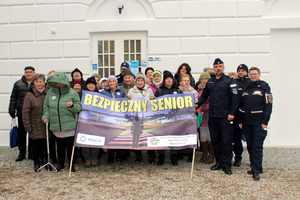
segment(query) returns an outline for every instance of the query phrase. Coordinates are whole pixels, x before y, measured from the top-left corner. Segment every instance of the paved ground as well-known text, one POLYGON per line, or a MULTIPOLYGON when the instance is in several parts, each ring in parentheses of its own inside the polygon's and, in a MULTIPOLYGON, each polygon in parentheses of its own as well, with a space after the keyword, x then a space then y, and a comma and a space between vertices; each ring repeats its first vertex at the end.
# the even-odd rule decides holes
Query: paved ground
MULTIPOLYGON (((275 169, 280 170, 300 170, 300 148, 264 148, 264 155, 263 164, 264 170, 271 170, 275 169)), ((8 147, 0 147, 0 167, 24 167, 22 166, 28 167, 33 166, 33 161, 26 159, 20 162, 14 162, 18 154, 18 149, 16 148, 12 149, 8 147)), ((242 162, 242 166, 238 170, 246 170, 250 169, 249 156, 246 149, 244 149, 243 159, 242 162)), ((199 163, 200 155, 201 157, 201 152, 196 151, 195 164, 195 168, 208 168, 212 166, 212 164, 205 164, 199 163)), ((107 161, 107 156, 103 154, 101 161, 100 167, 103 166, 108 166, 107 161)), ((184 160, 179 161, 179 167, 190 167, 190 163, 188 163, 184 160)), ((129 162, 123 163, 123 165, 134 164, 134 155, 135 154, 131 153, 131 157, 129 157, 129 162)), ((76 168, 78 172, 83 168, 83 164, 79 158, 77 163, 76 168)), ((147 164, 147 156, 146 152, 143 152, 144 158, 142 165, 147 164)), ((169 156, 166 156, 166 162, 165 166, 171 166, 169 159, 169 156)), ((116 166, 120 165, 120 162, 116 162, 112 165, 116 166)), ((233 167, 233 174, 235 169, 238 169, 233 167)))

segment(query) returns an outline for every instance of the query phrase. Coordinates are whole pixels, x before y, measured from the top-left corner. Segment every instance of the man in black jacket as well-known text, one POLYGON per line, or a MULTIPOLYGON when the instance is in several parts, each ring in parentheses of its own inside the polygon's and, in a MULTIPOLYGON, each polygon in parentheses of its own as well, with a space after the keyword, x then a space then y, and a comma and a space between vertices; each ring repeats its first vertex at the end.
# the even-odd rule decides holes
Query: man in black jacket
MULTIPOLYGON (((242 129, 239 128, 239 112, 238 109, 235 115, 234 124, 233 144, 233 149, 235 156, 235 160, 233 165, 237 167, 240 167, 241 163, 243 150, 242 141, 242 129)), ((247 65, 243 64, 240 64, 237 68, 238 78, 234 80, 237 82, 238 92, 239 99, 241 99, 243 91, 244 91, 245 87, 249 85, 250 80, 248 76, 248 69, 247 65)))
MULTIPOLYGON (((35 70, 33 66, 28 66, 23 70, 25 70, 25 74, 23 75, 21 79, 15 82, 13 88, 10 98, 9 111, 10 117, 15 118, 17 112, 18 121, 19 133, 18 147, 19 149, 19 154, 16 160, 17 162, 22 160, 25 159, 26 151, 26 138, 27 134, 24 128, 22 120, 22 111, 23 101, 26 94, 33 85, 32 79, 35 74, 35 70)), ((28 153, 28 158, 33 158, 31 157, 32 155, 30 146, 30 142, 29 140, 28 153)))
POLYGON ((238 107, 239 101, 237 89, 237 85, 234 79, 224 74, 224 69, 225 69, 222 59, 216 58, 213 64, 213 68, 216 73, 216 76, 209 79, 197 104, 199 108, 206 100, 209 95, 209 119, 208 123, 211 136, 211 140, 214 150, 216 160, 216 164, 210 170, 218 170, 222 169, 227 175, 231 175, 232 173, 231 169, 233 133, 233 124, 234 116, 238 107))
POLYGON ((81 71, 77 68, 75 68, 71 73, 72 81, 70 81, 70 85, 71 87, 74 80, 78 80, 81 81, 82 85, 82 88, 85 88, 86 84, 86 82, 87 81, 83 80, 83 75, 81 71))

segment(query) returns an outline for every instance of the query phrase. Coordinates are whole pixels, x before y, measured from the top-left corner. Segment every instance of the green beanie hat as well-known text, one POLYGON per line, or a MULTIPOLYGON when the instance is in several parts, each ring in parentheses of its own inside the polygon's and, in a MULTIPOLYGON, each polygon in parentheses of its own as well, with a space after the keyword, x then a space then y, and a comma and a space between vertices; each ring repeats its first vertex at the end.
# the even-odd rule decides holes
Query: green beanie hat
POLYGON ((204 72, 200 75, 199 80, 200 82, 201 80, 201 79, 205 77, 209 79, 211 78, 210 74, 206 72, 204 72))
POLYGON ((155 74, 159 74, 161 78, 162 76, 162 75, 160 71, 157 70, 153 72, 152 76, 153 78, 155 74))

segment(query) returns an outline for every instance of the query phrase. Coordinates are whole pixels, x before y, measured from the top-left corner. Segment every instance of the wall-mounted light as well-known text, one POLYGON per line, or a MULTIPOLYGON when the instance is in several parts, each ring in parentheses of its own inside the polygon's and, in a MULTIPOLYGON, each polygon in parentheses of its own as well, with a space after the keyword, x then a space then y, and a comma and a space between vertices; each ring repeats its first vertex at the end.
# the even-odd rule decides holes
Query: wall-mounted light
POLYGON ((121 14, 123 8, 124 8, 122 0, 118 0, 118 4, 119 14, 121 14))

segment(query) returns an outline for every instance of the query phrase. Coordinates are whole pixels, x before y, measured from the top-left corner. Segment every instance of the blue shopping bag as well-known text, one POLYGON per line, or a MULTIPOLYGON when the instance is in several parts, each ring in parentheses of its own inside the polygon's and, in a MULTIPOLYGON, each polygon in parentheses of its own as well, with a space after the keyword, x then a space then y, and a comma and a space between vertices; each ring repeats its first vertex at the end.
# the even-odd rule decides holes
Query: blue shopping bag
POLYGON ((13 148, 18 146, 18 144, 19 130, 16 124, 16 120, 14 119, 12 119, 12 127, 10 133, 10 147, 13 148))

